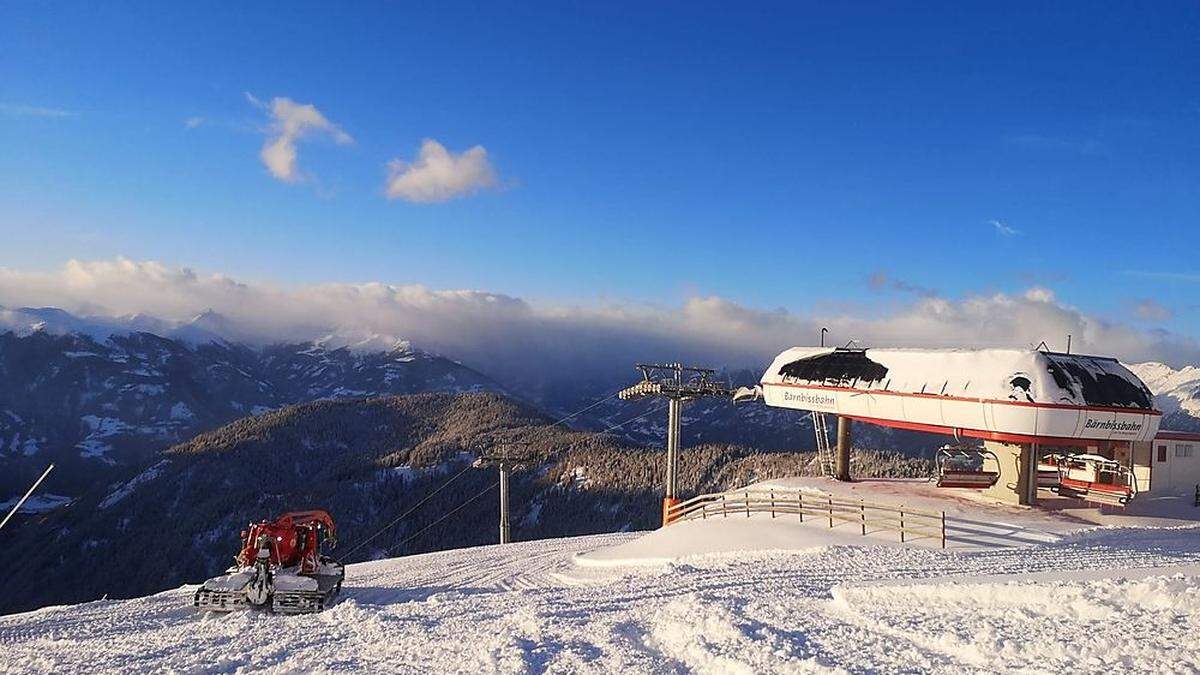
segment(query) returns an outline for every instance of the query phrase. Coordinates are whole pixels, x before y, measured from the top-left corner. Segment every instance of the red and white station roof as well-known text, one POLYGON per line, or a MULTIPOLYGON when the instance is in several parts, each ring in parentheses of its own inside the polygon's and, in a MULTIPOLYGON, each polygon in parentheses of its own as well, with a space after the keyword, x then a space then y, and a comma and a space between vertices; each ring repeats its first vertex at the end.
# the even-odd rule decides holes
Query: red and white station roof
POLYGON ((885 426, 1018 443, 1085 444, 1089 441, 1142 441, 1154 438, 1162 414, 1153 408, 1153 396, 1139 378, 1113 358, 1025 350, 999 349, 971 350, 866 349, 794 347, 779 354, 760 380, 767 405, 837 414, 885 426))

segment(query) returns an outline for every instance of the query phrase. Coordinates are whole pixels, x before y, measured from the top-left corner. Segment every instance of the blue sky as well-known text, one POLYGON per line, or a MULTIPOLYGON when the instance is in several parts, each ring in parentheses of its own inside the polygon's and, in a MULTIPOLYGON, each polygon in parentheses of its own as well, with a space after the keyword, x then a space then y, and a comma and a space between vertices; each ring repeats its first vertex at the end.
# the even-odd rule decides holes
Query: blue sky
POLYGON ((485 289, 548 302, 632 301, 676 305, 689 296, 713 294, 750 307, 803 312, 830 305, 878 312, 928 292, 949 298, 1046 286, 1065 302, 1108 319, 1200 335, 1196 296, 1200 283, 1200 5, 1188 2, 1148 4, 1048 3, 844 4, 550 3, 499 6, 366 4, 343 11, 324 4, 284 3, 251 8, 122 3, 120 9, 79 4, 4 3, 0 13, 0 267, 49 271, 71 258, 153 260, 285 285, 354 280, 485 289), (482 145, 498 179, 493 187, 438 204, 385 198, 388 161, 412 161, 427 137, 457 154, 482 145), (259 158, 271 120, 246 94, 268 104, 276 96, 311 105, 355 141, 341 146, 318 132, 296 145, 305 180, 288 183, 272 177, 259 158))

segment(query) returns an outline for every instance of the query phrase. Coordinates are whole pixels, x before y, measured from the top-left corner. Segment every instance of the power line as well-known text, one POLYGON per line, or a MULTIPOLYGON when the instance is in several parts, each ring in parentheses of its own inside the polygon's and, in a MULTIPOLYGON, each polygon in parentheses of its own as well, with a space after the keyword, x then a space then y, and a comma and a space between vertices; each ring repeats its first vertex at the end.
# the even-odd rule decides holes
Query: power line
POLYGON ((469 463, 463 470, 456 474, 436 489, 427 495, 413 506, 353 548, 340 556, 347 559, 350 555, 364 546, 368 543, 415 511, 421 506, 456 480, 473 468, 469 463))
POLYGON ((411 541, 428 530, 456 513, 494 489, 500 483, 496 482, 491 485, 484 490, 471 497, 457 507, 453 509, 395 545, 385 550, 389 553, 411 541))

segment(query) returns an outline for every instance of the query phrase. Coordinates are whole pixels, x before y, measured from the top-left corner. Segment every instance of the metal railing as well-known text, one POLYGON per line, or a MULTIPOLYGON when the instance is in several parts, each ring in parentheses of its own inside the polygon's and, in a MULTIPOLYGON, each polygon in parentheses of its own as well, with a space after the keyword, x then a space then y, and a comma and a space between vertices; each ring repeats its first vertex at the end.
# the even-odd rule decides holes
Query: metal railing
POLYGON ((857 525, 861 535, 882 531, 897 532, 901 543, 921 539, 938 539, 943 549, 947 543, 946 515, 944 511, 932 511, 834 497, 830 495, 799 490, 783 490, 741 489, 697 496, 672 506, 667 511, 667 524, 688 520, 702 520, 743 516, 749 518, 754 513, 769 513, 772 518, 795 516, 799 522, 817 521, 828 524, 829 529, 844 524, 857 525))

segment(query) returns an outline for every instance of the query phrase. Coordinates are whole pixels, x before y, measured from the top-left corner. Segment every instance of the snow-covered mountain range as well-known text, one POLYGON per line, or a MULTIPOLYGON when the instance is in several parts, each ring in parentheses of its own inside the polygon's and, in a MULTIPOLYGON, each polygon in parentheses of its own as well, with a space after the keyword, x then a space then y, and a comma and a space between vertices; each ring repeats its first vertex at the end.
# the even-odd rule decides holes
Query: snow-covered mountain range
POLYGON ((1200 431, 1200 368, 1193 365, 1186 365, 1178 369, 1156 362, 1127 365, 1147 386, 1155 395, 1155 406, 1164 413, 1161 428, 1182 431, 1200 431))
POLYGON ((334 340, 256 347, 215 339, 200 342, 145 332, 123 331, 100 336, 94 324, 84 326, 57 310, 38 310, 36 315, 56 322, 53 331, 49 325, 0 333, 0 501, 21 492, 51 461, 57 465, 48 491, 73 498, 108 481, 125 478, 163 449, 232 420, 294 403, 318 399, 426 392, 505 391, 487 376, 448 359, 426 353, 395 340, 384 349, 361 350, 337 345, 334 340))
MULTIPOLYGON (((665 414, 657 409, 658 401, 623 402, 611 395, 638 377, 633 368, 621 368, 582 380, 554 369, 530 374, 518 385, 497 381, 487 372, 423 350, 396 336, 375 334, 354 328, 329 328, 313 340, 287 344, 262 345, 238 341, 239 327, 214 311, 203 312, 185 321, 168 321, 145 315, 119 317, 79 316, 54 308, 0 309, 0 502, 15 497, 51 461, 58 465, 49 493, 65 499, 76 497, 99 482, 124 479, 141 469, 162 449, 237 418, 309 400, 427 392, 493 391, 516 397, 537 406, 554 419, 601 402, 569 420, 577 428, 618 433, 633 443, 658 444, 665 433, 665 414)), ((808 416, 794 411, 704 399, 685 407, 684 443, 725 442, 772 450, 810 450, 814 443, 808 416)), ((1163 428, 1200 431, 1200 368, 1188 366, 1178 369, 1154 362, 1129 366, 1148 384, 1165 414, 1163 428)), ((864 426, 855 435, 860 446, 922 454, 938 445, 922 435, 864 426)), ((761 364, 741 364, 743 368, 723 373, 732 386, 756 382, 761 364)))

